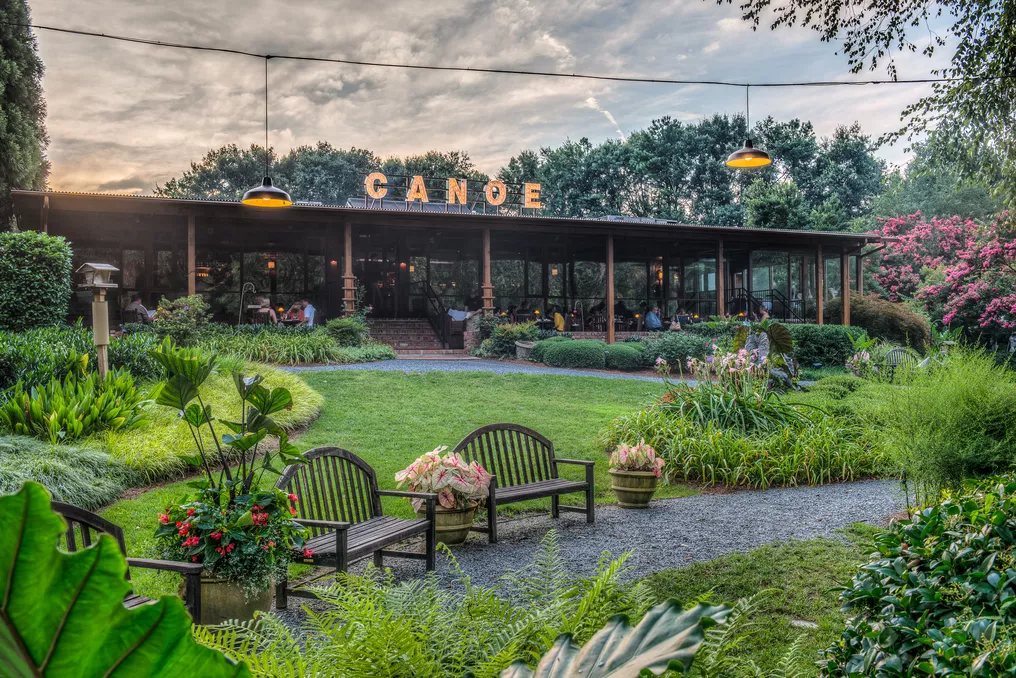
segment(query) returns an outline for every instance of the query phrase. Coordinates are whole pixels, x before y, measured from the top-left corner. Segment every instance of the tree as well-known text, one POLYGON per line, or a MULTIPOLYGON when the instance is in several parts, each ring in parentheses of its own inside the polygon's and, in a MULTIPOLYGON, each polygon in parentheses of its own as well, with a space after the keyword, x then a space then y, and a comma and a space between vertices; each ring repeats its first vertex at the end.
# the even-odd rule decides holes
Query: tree
POLYGON ((302 146, 294 149, 276 163, 276 173, 281 184, 295 198, 308 201, 316 201, 334 205, 344 205, 349 197, 359 196, 364 194, 364 176, 380 167, 379 158, 368 150, 353 148, 347 150, 337 149, 327 142, 319 142, 314 146, 302 146))
MULTIPOLYGON (((260 184, 265 169, 265 152, 263 147, 251 145, 249 149, 241 150, 236 144, 230 144, 218 149, 211 150, 197 163, 192 162, 188 171, 184 172, 179 179, 173 177, 163 187, 155 186, 154 194, 161 197, 196 199, 240 200, 247 190, 260 184)), ((276 181, 277 185, 284 186, 283 182, 276 181)))
POLYGON ((750 185, 745 194, 745 226, 755 228, 774 228, 800 230, 810 228, 809 211, 802 195, 795 183, 791 181, 768 183, 760 177, 750 185))
POLYGON ((30 12, 26 0, 13 0, 0 4, 0 228, 5 227, 14 212, 9 193, 13 189, 45 189, 50 165, 45 155, 48 139, 45 124, 45 104, 42 93, 43 64, 37 53, 37 47, 33 33, 25 25, 30 23, 30 12))
POLYGON ((953 165, 964 179, 975 179, 992 188, 993 195, 1011 209, 1016 206, 1016 77, 1016 4, 1010 0, 875 0, 865 3, 843 0, 739 0, 743 18, 757 29, 764 17, 771 17, 770 29, 799 25, 816 29, 823 41, 841 41, 851 71, 875 70, 884 65, 892 78, 897 78, 895 53, 920 51, 929 57, 947 46, 953 50, 949 66, 931 71, 944 80, 933 84, 931 94, 906 107, 902 113, 902 128, 884 137, 881 141, 914 140, 928 132, 931 151, 940 162, 953 165), (952 23, 946 31, 931 31, 930 22, 944 19, 952 23))

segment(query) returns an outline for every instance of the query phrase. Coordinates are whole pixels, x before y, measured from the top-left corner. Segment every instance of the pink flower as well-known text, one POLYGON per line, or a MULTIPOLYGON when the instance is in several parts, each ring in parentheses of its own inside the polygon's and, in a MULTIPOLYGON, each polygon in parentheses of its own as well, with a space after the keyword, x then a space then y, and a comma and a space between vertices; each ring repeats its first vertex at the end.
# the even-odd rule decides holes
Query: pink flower
POLYGON ((307 558, 311 558, 313 555, 313 550, 309 548, 304 548, 302 552, 304 557, 307 558))
POLYGON ((292 493, 287 495, 287 497, 289 501, 294 503, 298 502, 298 496, 292 493))

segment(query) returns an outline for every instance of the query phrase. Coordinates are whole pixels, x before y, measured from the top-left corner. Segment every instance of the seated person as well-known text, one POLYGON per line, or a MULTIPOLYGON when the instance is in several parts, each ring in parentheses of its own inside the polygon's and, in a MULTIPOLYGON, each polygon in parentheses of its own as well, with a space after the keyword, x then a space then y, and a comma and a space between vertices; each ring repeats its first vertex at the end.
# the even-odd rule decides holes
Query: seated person
POLYGON ((316 311, 315 307, 312 306, 309 301, 305 300, 302 302, 303 318, 301 323, 310 326, 314 326, 314 318, 316 311))
POLYGON ((286 311, 283 317, 283 321, 298 321, 297 324, 303 324, 305 320, 304 315, 303 304, 306 302, 298 301, 293 303, 291 307, 286 311))
POLYGON ((558 332, 565 332, 565 319, 556 306, 551 306, 550 311, 553 321, 554 330, 558 332))
POLYGON ((267 315, 270 319, 272 324, 278 324, 278 318, 275 310, 271 306, 269 298, 260 298, 260 308, 255 312, 259 315, 267 315))
POLYGON ((123 309, 124 311, 136 314, 139 321, 144 323, 151 322, 155 314, 155 310, 148 310, 141 302, 141 296, 138 294, 133 295, 129 304, 123 309))
POLYGON ((654 305, 645 315, 644 323, 646 330, 652 332, 663 331, 663 326, 659 314, 660 312, 659 307, 654 305))

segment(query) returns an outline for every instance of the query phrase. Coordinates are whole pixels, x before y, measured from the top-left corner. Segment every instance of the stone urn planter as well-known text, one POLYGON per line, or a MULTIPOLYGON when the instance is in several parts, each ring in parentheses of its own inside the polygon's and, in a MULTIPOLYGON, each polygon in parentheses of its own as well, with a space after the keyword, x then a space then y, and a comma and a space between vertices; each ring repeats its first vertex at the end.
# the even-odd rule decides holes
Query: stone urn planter
POLYGON ((536 342, 527 341, 515 341, 516 355, 518 359, 529 360, 531 352, 536 342))
MULTIPOLYGON (((435 512, 435 522, 436 540, 447 545, 459 545, 465 542, 474 521, 476 508, 456 509, 449 509, 437 506, 435 512)), ((416 512, 419 517, 426 518, 426 512, 422 510, 416 512)))
POLYGON ((201 618, 199 623, 203 625, 219 624, 232 619, 247 621, 253 619, 256 611, 266 612, 270 610, 273 600, 274 587, 249 598, 245 597, 243 589, 238 585, 221 578, 212 576, 206 572, 201 575, 201 618))
POLYGON ((651 471, 632 471, 616 469, 610 469, 611 485, 618 499, 618 505, 622 508, 647 508, 651 499, 657 488, 658 479, 655 473, 651 471))

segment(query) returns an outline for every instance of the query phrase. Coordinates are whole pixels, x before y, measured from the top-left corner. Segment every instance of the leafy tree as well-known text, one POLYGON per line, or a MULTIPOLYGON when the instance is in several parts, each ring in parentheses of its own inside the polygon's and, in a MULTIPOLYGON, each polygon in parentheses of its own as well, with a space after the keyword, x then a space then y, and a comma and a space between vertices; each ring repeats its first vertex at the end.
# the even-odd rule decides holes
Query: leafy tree
POLYGON ((13 213, 9 192, 13 189, 45 189, 50 164, 45 156, 48 138, 45 126, 45 103, 42 93, 43 64, 37 53, 37 47, 34 36, 24 25, 30 23, 30 12, 26 0, 14 0, 0 4, 0 228, 5 227, 13 213))
POLYGON ((811 229, 822 231, 838 231, 845 230, 849 224, 849 216, 845 207, 837 194, 833 194, 820 205, 811 211, 810 218, 811 229))
POLYGON ((858 217, 867 211, 873 197, 879 194, 885 163, 873 155, 874 146, 868 136, 862 134, 859 124, 855 122, 852 126, 839 126, 831 138, 821 140, 819 153, 815 165, 817 185, 809 197, 812 204, 817 206, 834 195, 838 197, 841 204, 850 217, 858 217))
POLYGON ((838 0, 739 0, 743 18, 757 28, 765 16, 772 30, 798 25, 815 29, 823 41, 841 41, 851 71, 856 73, 884 66, 892 78, 897 77, 895 53, 918 51, 931 58, 939 49, 952 48, 950 64, 931 73, 949 79, 932 84, 932 93, 902 110, 903 126, 882 141, 913 140, 929 132, 930 148, 940 162, 952 164, 963 178, 980 180, 1008 208, 1016 207, 1016 80, 1016 2, 985 0, 903 0, 873 0, 867 3, 838 0), (932 31, 930 24, 944 20, 951 23, 946 30, 932 31))
MULTIPOLYGON (((180 178, 172 178, 163 187, 155 186, 154 195, 173 198, 240 200, 245 192, 253 186, 260 185, 265 165, 265 152, 263 148, 252 144, 249 149, 240 149, 236 144, 230 144, 218 149, 211 150, 197 163, 192 162, 189 170, 183 173, 180 178)), ((277 184, 284 185, 282 181, 277 184)))
POLYGON ((314 146, 301 146, 293 150, 277 162, 275 171, 280 182, 295 198, 308 201, 318 201, 328 204, 345 204, 347 198, 362 195, 364 175, 376 170, 380 163, 378 157, 368 150, 353 148, 347 150, 337 149, 327 142, 319 142, 314 146))
POLYGON ((803 196, 794 182, 788 181, 769 183, 759 177, 750 185, 745 194, 745 225, 754 228, 775 228, 800 230, 810 227, 809 212, 803 196))

